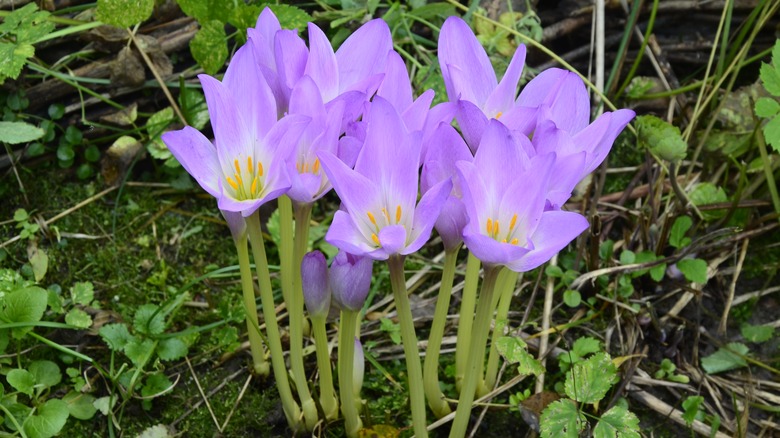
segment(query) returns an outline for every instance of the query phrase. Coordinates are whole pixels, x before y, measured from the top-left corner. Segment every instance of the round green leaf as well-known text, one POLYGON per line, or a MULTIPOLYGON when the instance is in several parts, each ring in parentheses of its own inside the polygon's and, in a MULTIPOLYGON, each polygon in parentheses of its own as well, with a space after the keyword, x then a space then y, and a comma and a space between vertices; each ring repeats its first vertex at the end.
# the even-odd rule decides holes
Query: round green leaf
POLYGON ((52 387, 58 384, 62 379, 62 375, 58 366, 53 362, 46 360, 40 360, 31 363, 28 368, 29 372, 34 376, 36 386, 39 385, 46 388, 52 387))
POLYGON ((563 294, 564 303, 568 306, 573 308, 579 306, 581 302, 581 296, 579 291, 573 290, 566 290, 563 294))
POLYGON ((38 408, 37 413, 26 420, 23 427, 26 434, 29 438, 48 438, 57 434, 64 426, 69 416, 69 411, 67 403, 59 399, 50 399, 38 408))
POLYGON ((150 17, 153 11, 154 4, 154 0, 97 0, 97 7, 96 16, 98 20, 110 25, 117 27, 128 27, 144 21, 150 17))
POLYGON ((53 120, 57 120, 63 117, 65 112, 65 108, 63 104, 59 103, 56 103, 49 106, 48 111, 49 117, 53 120))
POLYGON ((97 409, 94 405, 95 399, 92 395, 82 393, 75 391, 71 391, 63 397, 63 401, 67 404, 70 415, 81 420, 88 420, 92 418, 97 411, 97 409))
POLYGON ((45 132, 41 129, 26 122, 12 122, 0 121, 0 142, 11 144, 17 144, 30 142, 38 139, 44 136, 45 132))
POLYGON ((24 369, 12 369, 6 376, 9 385, 18 391, 31 396, 33 393, 35 382, 35 377, 28 371, 24 369))

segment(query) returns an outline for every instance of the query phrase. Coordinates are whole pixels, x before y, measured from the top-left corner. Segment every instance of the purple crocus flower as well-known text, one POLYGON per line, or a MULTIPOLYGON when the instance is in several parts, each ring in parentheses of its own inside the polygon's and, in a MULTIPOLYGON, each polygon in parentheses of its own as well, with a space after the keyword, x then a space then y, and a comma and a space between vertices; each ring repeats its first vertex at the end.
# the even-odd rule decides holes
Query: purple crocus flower
POLYGON ((423 165, 421 177, 421 191, 425 193, 442 181, 452 178, 453 187, 434 226, 442 239, 445 250, 450 251, 456 249, 462 242, 462 231, 468 221, 468 217, 461 199, 462 195, 460 180, 457 174, 456 165, 458 161, 473 161, 473 157, 468 147, 462 138, 452 126, 447 123, 441 123, 431 136, 432 140, 423 161, 423 165))
POLYGON ((545 262, 588 227, 588 221, 580 214, 556 210, 545 210, 547 191, 556 157, 555 153, 541 154, 532 157, 525 151, 532 150, 530 142, 523 134, 513 134, 500 122, 491 119, 486 128, 473 162, 461 161, 457 163, 463 191, 463 200, 469 219, 463 234, 464 242, 475 256, 487 265, 503 265, 516 272, 529 271, 545 262))
POLYGON ((241 214, 242 213, 220 210, 220 212, 226 221, 234 241, 238 242, 240 240, 246 237, 247 229, 246 222, 241 214))
POLYGON ((250 47, 244 45, 234 56, 221 82, 208 75, 198 75, 203 87, 216 140, 214 145, 198 131, 190 127, 163 134, 163 140, 182 165, 208 193, 217 198, 219 208, 224 211, 239 212, 245 217, 251 215, 263 204, 281 195, 289 189, 290 183, 285 166, 285 151, 289 151, 309 121, 306 116, 290 116, 278 121, 274 97, 263 77, 257 73, 254 56, 250 47))
POLYGON ((333 298, 341 309, 353 311, 357 311, 361 310, 369 292, 372 275, 373 261, 370 257, 357 256, 340 250, 331 264, 328 280, 330 288, 333 298))
POLYGON ((406 255, 417 251, 428 239, 434 224, 451 189, 451 180, 442 181, 426 192, 416 206, 418 187, 418 165, 420 158, 420 132, 408 133, 399 114, 389 102, 380 97, 375 97, 367 118, 366 139, 353 170, 333 155, 326 152, 319 153, 321 162, 335 190, 346 207, 346 211, 337 211, 326 236, 326 241, 343 250, 358 255, 366 255, 377 260, 384 260, 395 254, 406 255))
POLYGON ((329 311, 331 302, 331 293, 328 282, 328 269, 327 262, 324 255, 319 251, 313 251, 304 255, 301 264, 301 281, 304 301, 308 311, 312 317, 326 317, 329 311))
POLYGON ((496 75, 485 51, 468 25, 461 18, 452 16, 448 18, 442 26, 438 42, 438 50, 440 67, 450 101, 457 102, 458 110, 456 117, 465 139, 471 149, 475 150, 486 127, 489 119, 507 120, 516 104, 517 86, 524 66, 526 51, 525 46, 519 45, 501 81, 497 81, 496 75))

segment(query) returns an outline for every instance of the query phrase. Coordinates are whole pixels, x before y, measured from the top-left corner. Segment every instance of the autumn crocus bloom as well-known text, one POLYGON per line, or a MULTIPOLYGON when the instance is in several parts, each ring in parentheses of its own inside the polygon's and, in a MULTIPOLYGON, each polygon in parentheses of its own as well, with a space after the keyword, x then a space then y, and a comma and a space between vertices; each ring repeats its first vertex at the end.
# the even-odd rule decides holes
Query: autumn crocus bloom
POLYGON ((451 188, 451 180, 442 181, 427 191, 416 206, 418 187, 418 166, 420 154, 420 133, 407 133, 401 118, 393 106, 383 98, 377 96, 372 103, 367 120, 366 139, 353 170, 333 155, 325 152, 319 154, 322 165, 335 190, 346 207, 346 211, 337 211, 326 236, 326 241, 343 250, 356 255, 366 255, 376 260, 386 260, 393 254, 406 255, 415 252, 426 242, 451 188))
POLYGON ((370 285, 372 277, 373 261, 370 257, 357 256, 340 250, 331 264, 328 279, 328 283, 334 299, 340 308, 355 311, 361 310, 370 290, 370 285))
POLYGON ((491 119, 483 136, 473 162, 459 161, 457 165, 463 191, 463 200, 469 219, 463 234, 464 240, 470 251, 486 265, 505 266, 516 272, 524 272, 535 268, 545 262, 588 227, 587 220, 579 214, 557 210, 545 211, 547 191, 556 157, 554 153, 540 154, 530 158, 526 151, 533 147, 525 136, 512 134, 501 122, 491 119))
POLYGON ((490 119, 510 120, 517 117, 511 113, 516 105, 517 87, 524 66, 526 51, 525 46, 519 45, 502 79, 498 82, 492 65, 485 51, 468 25, 459 17, 449 17, 442 26, 438 42, 439 61, 449 100, 458 104, 457 120, 467 143, 471 149, 475 150, 490 119))
POLYGON ((217 198, 219 208, 224 211, 239 212, 245 217, 249 216, 263 204, 279 196, 290 188, 290 184, 284 162, 285 152, 289 150, 301 134, 309 119, 304 116, 290 116, 278 121, 274 97, 264 79, 256 72, 254 56, 250 47, 244 46, 236 52, 221 82, 208 75, 199 76, 204 91, 215 136, 215 145, 198 131, 190 127, 163 134, 162 139, 182 165, 208 193, 217 198))

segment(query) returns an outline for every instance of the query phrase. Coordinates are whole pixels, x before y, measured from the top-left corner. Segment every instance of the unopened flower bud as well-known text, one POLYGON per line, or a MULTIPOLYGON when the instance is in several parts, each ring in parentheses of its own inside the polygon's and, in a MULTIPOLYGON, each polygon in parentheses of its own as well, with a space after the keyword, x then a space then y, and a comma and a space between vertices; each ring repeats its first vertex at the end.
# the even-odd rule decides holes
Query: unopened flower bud
POLYGON ((340 251, 334 259, 331 265, 329 279, 330 288, 334 299, 342 309, 354 311, 359 311, 362 307, 367 297, 371 283, 373 260, 368 257, 362 256, 357 256, 341 251, 340 251))
POLYGON ((324 255, 319 251, 313 251, 304 255, 301 264, 301 279, 304 301, 309 314, 313 317, 326 317, 329 311, 331 299, 331 295, 328 283, 328 279, 327 262, 324 255))

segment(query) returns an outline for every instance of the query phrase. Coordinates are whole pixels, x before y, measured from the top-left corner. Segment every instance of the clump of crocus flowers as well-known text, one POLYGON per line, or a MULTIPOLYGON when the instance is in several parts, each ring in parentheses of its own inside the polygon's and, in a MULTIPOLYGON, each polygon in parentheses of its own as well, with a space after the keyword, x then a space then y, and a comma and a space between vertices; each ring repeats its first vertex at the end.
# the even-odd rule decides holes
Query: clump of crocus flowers
POLYGON ((164 134, 163 139, 180 163, 216 201, 229 226, 237 249, 254 373, 269 375, 268 356, 288 423, 294 431, 311 430, 319 423, 343 419, 347 436, 359 435, 363 355, 360 339, 360 320, 371 285, 374 260, 387 263, 406 360, 412 425, 416 437, 427 436, 426 406, 439 418, 453 410, 439 386, 439 354, 460 247, 465 246, 469 253, 459 318, 455 383, 460 392, 450 436, 464 437, 475 395, 485 393, 497 380, 493 353, 485 367, 485 350, 495 308, 505 315, 519 273, 541 266, 589 226, 583 215, 561 209, 577 183, 602 162, 616 137, 635 114, 629 110, 607 111, 590 124, 590 102, 583 82, 576 74, 558 69, 543 71, 518 93, 526 49, 520 45, 500 82, 485 52, 466 23, 455 16, 446 20, 439 35, 439 61, 449 100, 432 108, 433 92, 429 89, 414 100, 406 66, 393 48, 390 29, 382 19, 370 20, 348 37, 335 52, 322 30, 310 22, 307 43, 297 32, 283 29, 270 9, 265 9, 248 33, 248 42, 235 53, 222 80, 200 75, 215 137, 213 142, 191 127, 164 134), (435 228, 444 245, 445 255, 440 290, 423 369, 406 286, 404 259, 427 243, 435 228), (289 315, 289 369, 284 357, 258 208, 276 199, 280 218, 279 261, 282 293, 289 315), (312 206, 333 188, 341 202, 324 239, 339 249, 329 268, 324 254, 308 250, 312 206), (303 359, 305 303, 317 356, 318 384, 308 381, 303 359), (339 310, 337 387, 334 383, 326 321, 333 307, 339 310), (261 336, 247 243, 251 244, 266 330, 261 336), (477 295, 481 267, 482 287, 477 295))

